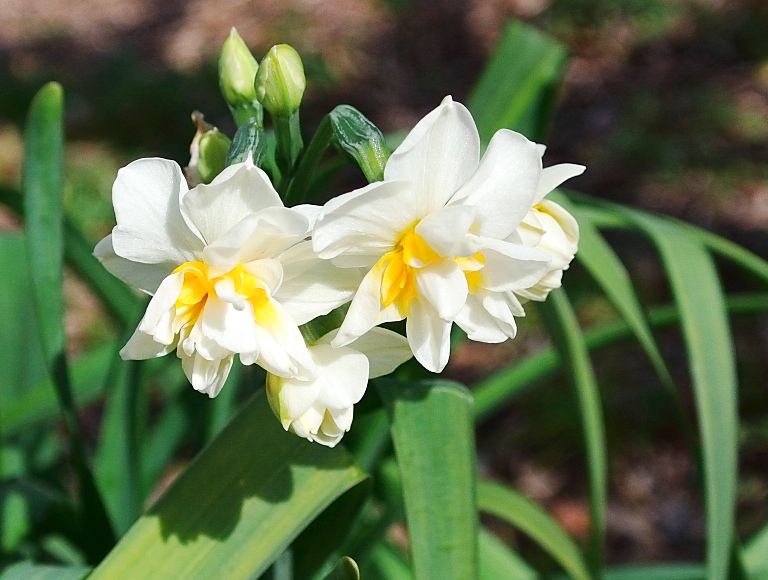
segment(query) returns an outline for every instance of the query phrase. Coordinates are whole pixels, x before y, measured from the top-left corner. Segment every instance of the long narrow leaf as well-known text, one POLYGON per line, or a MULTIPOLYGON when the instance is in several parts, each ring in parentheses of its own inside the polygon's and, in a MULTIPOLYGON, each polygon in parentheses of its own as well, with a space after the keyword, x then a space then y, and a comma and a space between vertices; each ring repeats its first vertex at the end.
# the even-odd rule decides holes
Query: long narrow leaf
POLYGON ((10 567, 0 574, 0 580, 80 580, 84 578, 88 575, 90 568, 78 566, 64 566, 42 565, 29 562, 21 562, 10 567))
POLYGON ((589 571, 577 545, 549 514, 531 500, 511 489, 494 482, 486 480, 478 480, 478 508, 482 511, 500 518, 517 528, 534 540, 557 561, 568 574, 576 580, 590 580, 589 571))
MULTIPOLYGON (((760 279, 763 283, 768 283, 768 261, 743 247, 723 237, 698 227, 669 218, 664 219, 669 223, 673 223, 680 227, 714 253, 724 258, 760 279)), ((632 210, 628 213, 627 208, 620 205, 580 194, 570 192, 569 195, 579 201, 579 214, 588 215, 590 220, 600 228, 638 228, 638 222, 632 217, 643 216, 653 219, 653 214, 639 210, 632 210)))
POLYGON ((546 302, 539 305, 542 318, 557 349, 562 357, 565 374, 574 387, 578 399, 588 467, 590 498, 591 532, 590 537, 590 563, 596 571, 602 566, 602 554, 605 531, 605 514, 607 502, 607 456, 604 421, 597 382, 595 376, 584 337, 572 307, 563 288, 551 293, 546 302))
POLYGON ((540 139, 551 114, 556 89, 559 84, 566 61, 566 52, 557 42, 533 28, 520 22, 511 22, 506 27, 500 41, 468 103, 477 124, 482 140, 487 143, 496 130, 503 127, 518 131, 533 139, 540 139))
POLYGON ((749 575, 752 580, 764 580, 768 579, 768 524, 754 535, 746 545, 744 549, 744 563, 749 575))
POLYGON ((377 386, 392 418, 392 438, 401 475, 404 501, 414 570, 419 580, 477 577, 477 530, 475 456, 472 399, 468 391, 460 385, 444 381, 426 381, 413 384, 382 380, 377 386))
POLYGON ((7 409, 47 377, 40 341, 35 322, 35 316, 29 293, 29 282, 24 241, 23 236, 19 233, 2 232, 0 236, 0 262, 5 270, 14 274, 5 277, 0 289, 0 335, 0 343, 3 347, 0 351, 0 368, 4 369, 0 376, 0 437, 6 431, 4 421, 7 409))
MULTIPOLYGON (((561 364, 560 359, 554 348, 550 347, 528 356, 488 376, 476 384, 473 393, 475 399, 476 421, 483 421, 538 381, 559 369, 561 364)), ((630 339, 634 336, 632 329, 623 321, 615 321, 585 332, 585 343, 590 351, 599 350, 630 339)), ((726 305, 731 315, 751 315, 768 312, 768 293, 747 293, 727 297, 726 305)), ((648 318, 652 327, 662 327, 679 323, 680 317, 675 306, 663 306, 649 309, 648 318)))
POLYGON ((538 573, 516 554, 512 551, 499 539, 482 527, 479 536, 479 580, 534 580, 539 577, 538 573))
POLYGON ((705 580, 706 576, 706 570, 705 566, 698 564, 676 564, 666 564, 651 566, 630 566, 606 570, 603 575, 603 580, 705 580))
POLYGON ((723 293, 712 259, 704 246, 685 229, 670 221, 627 210, 629 217, 650 236, 659 251, 665 266, 681 316, 681 323, 686 343, 695 396, 703 459, 705 500, 707 519, 707 577, 713 579, 727 578, 733 545, 737 474, 738 427, 737 400, 738 396, 734 353, 723 293))
POLYGON ((38 327, 49 373, 57 390, 62 412, 68 426, 73 445, 73 459, 80 481, 80 529, 84 546, 91 561, 99 560, 114 543, 114 536, 102 501, 89 468, 84 444, 77 420, 75 404, 70 384, 65 352, 63 285, 63 235, 62 231, 63 155, 63 91, 57 83, 50 83, 39 91, 31 105, 25 132, 25 149, 23 179, 25 227, 30 276, 32 283, 31 293, 37 315, 38 327))
POLYGON ((95 474, 109 511, 113 524, 118 535, 124 534, 140 514, 143 495, 141 488, 142 481, 141 476, 140 413, 138 409, 142 391, 138 373, 142 361, 123 361, 115 351, 108 379, 109 389, 95 460, 95 474))
POLYGON ((284 432, 270 409, 265 393, 261 391, 233 420, 197 458, 150 511, 139 519, 92 575, 91 579, 218 578, 233 579, 259 577, 301 531, 335 499, 365 479, 365 475, 353 465, 350 457, 342 448, 328 449, 284 432))
POLYGON ((636 294, 627 270, 619 258, 590 220, 588 214, 581 214, 578 207, 557 191, 547 197, 562 205, 576 217, 579 224, 580 237, 577 258, 595 280, 617 310, 632 329, 651 362, 658 376, 666 388, 676 394, 675 387, 668 369, 646 319, 643 308, 636 294))

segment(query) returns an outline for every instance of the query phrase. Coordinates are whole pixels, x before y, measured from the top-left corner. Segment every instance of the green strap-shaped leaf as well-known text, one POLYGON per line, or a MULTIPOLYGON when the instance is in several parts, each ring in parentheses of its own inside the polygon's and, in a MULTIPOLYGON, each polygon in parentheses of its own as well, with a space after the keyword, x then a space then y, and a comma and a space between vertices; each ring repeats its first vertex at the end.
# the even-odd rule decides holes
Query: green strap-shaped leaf
POLYGON ((10 567, 0 574, 0 580, 80 580, 84 578, 88 575, 90 568, 78 566, 63 566, 43 565, 30 562, 21 562, 10 567))
POLYGON ((381 580, 413 580, 414 576, 413 572, 402 554, 387 542, 382 539, 373 549, 370 556, 372 572, 370 576, 363 574, 366 579, 370 577, 381 580))
POLYGON ((4 369, 0 375, 0 438, 7 432, 6 421, 7 409, 29 393, 30 389, 45 379, 47 375, 36 325, 34 311, 29 292, 29 284, 24 239, 20 233, 2 232, 0 236, 0 262, 7 273, 0 287, 0 343, 0 368, 4 369))
POLYGON ((723 293, 713 261, 706 248, 685 229, 671 221, 626 209, 629 218, 649 235, 658 249, 666 269, 680 314, 694 389, 703 460, 705 501, 707 518, 707 577, 714 580, 727 578, 733 545, 737 475, 738 427, 737 403, 738 395, 734 352, 723 293))
POLYGON ((643 308, 637 296, 628 273, 622 262, 591 221, 588 215, 579 212, 579 207, 571 202, 563 195, 553 191, 547 198, 560 204, 577 218, 580 233, 579 248, 576 258, 587 270, 634 332, 641 346, 646 353, 664 386, 676 396, 675 386, 645 316, 643 308))
MULTIPOLYGON (((726 259, 750 273, 765 283, 768 283, 768 261, 745 248, 723 237, 693 225, 670 218, 665 218, 669 223, 673 223, 684 230, 714 253, 726 259)), ((638 228, 637 222, 632 219, 632 215, 653 217, 653 214, 639 210, 633 210, 629 214, 626 207, 617 204, 594 198, 581 194, 570 192, 570 196, 578 200, 580 205, 579 214, 587 214, 592 222, 600 228, 638 228)))
MULTIPOLYGON (((138 315, 142 300, 124 283, 113 276, 103 266, 93 255, 94 244, 87 240, 75 224, 64 215, 63 224, 64 256, 67 264, 77 272, 104 303, 107 308, 117 319, 123 325, 133 325, 138 319, 138 315)), ((19 215, 24 213, 22 196, 18 191, 0 186, 0 201, 19 215)))
POLYGON ((30 277, 32 281, 32 295, 35 305, 43 348, 50 370, 64 356, 65 340, 63 320, 64 308, 62 289, 63 273, 63 231, 62 226, 63 184, 63 92, 58 84, 50 83, 40 90, 31 104, 25 132, 25 150, 23 180, 25 225, 30 277))
POLYGON ((123 361, 115 351, 108 377, 108 393, 95 460, 94 472, 118 536, 125 533, 140 514, 143 499, 141 458, 142 420, 146 416, 138 408, 146 406, 143 387, 139 379, 139 371, 144 361, 123 361))
POLYGON ((698 564, 676 564, 672 564, 641 566, 630 566, 606 570, 603 574, 603 580, 705 580, 706 576, 706 569, 704 565, 698 564))
POLYGON ((413 565, 417 580, 437 579, 444 580, 477 577, 477 529, 475 455, 472 397, 464 387, 455 383, 434 380, 415 383, 380 381, 377 386, 391 416, 391 430, 395 453, 400 470, 413 565))
MULTIPOLYGON (((554 348, 549 347, 526 357, 492 374, 475 384, 473 394, 475 399, 476 421, 481 422, 488 418, 538 381, 560 368, 560 359, 554 348)), ((585 332, 585 343, 590 351, 598 350, 632 338, 635 334, 625 321, 614 321, 585 332)), ((768 294, 759 292, 734 295, 727 297, 726 305, 731 315, 753 315, 768 311, 768 294)), ((647 315, 652 327, 657 328, 679 323, 680 317, 675 306, 662 306, 649 309, 647 315)))
POLYGON ((563 569, 575 580, 587 580, 591 578, 585 562, 576 544, 551 516, 533 501, 513 490, 497 483, 480 479, 478 483, 478 507, 480 511, 488 513, 500 518, 523 532, 535 541, 560 564, 563 569))
POLYGON ((265 392, 261 391, 193 462, 153 508, 139 519, 92 575, 92 579, 219 578, 235 579, 258 577, 288 546, 291 541, 335 499, 365 479, 365 474, 353 465, 350 456, 340 447, 329 449, 284 432, 269 407, 265 392))
POLYGON ((768 525, 766 525, 749 540, 744 549, 744 563, 749 576, 753 580, 768 580, 768 525))
POLYGON ((73 445, 73 461, 80 480, 80 526, 81 539, 91 561, 97 560, 107 552, 114 540, 112 529, 88 464, 87 455, 77 420, 65 355, 64 308, 62 288, 63 278, 63 114, 63 92, 60 85, 50 82, 38 92, 31 105, 25 130, 25 150, 23 174, 25 233, 30 276, 32 283, 31 292, 37 316, 37 324, 49 374, 56 388, 63 416, 67 423, 73 445))
POLYGON ((602 566, 602 554, 605 531, 605 513, 607 502, 607 456, 604 421, 599 390, 584 337, 572 307, 563 288, 551 293, 546 302, 539 304, 539 311, 557 350, 561 355, 565 374, 574 387, 578 400, 587 459, 590 488, 590 513, 591 517, 590 556, 591 564, 596 571, 602 566))
POLYGON ((479 541, 479 580, 534 580, 539 577, 538 573, 498 538, 484 528, 480 528, 479 541))
POLYGON ((506 26, 501 39, 472 94, 468 102, 468 108, 472 111, 482 140, 487 143, 495 131, 502 127, 518 131, 532 139, 541 139, 552 111, 556 89, 560 82, 566 61, 566 52, 557 42, 533 28, 519 22, 511 22, 506 26))

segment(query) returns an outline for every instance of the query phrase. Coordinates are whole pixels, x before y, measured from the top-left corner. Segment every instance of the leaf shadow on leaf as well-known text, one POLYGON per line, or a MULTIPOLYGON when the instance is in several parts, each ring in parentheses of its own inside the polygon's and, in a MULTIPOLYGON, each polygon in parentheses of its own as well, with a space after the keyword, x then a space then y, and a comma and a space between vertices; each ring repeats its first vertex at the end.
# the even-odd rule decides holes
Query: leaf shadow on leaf
POLYGON ((331 449, 302 439, 284 431, 269 407, 265 394, 262 390, 200 454, 173 485, 146 514, 159 518, 161 536, 167 541, 173 535, 182 544, 198 541, 202 535, 221 542, 243 527, 265 526, 265 519, 274 518, 275 529, 280 527, 286 518, 304 517, 303 496, 330 494, 333 490, 317 489, 316 484, 327 484, 329 479, 344 478, 354 465, 350 456, 341 446, 331 449))

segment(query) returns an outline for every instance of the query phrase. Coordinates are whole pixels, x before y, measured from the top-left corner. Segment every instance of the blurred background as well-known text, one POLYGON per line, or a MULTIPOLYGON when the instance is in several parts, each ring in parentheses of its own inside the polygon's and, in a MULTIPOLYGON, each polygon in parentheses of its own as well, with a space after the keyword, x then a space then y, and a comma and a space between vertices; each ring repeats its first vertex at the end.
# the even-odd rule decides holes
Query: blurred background
MULTIPOLYGON (((33 94, 45 81, 58 80, 65 88, 68 136, 66 205, 72 218, 96 243, 114 224, 109 193, 117 168, 140 156, 163 156, 185 165, 194 128, 189 115, 195 108, 231 136, 234 126, 218 93, 216 59, 231 26, 235 25, 258 59, 275 43, 291 43, 304 58, 309 83, 301 118, 307 135, 334 105, 346 102, 358 108, 385 132, 405 132, 448 93, 461 102, 468 97, 508 18, 521 19, 563 43, 571 55, 548 136, 545 165, 566 161, 587 165, 587 172, 567 185, 578 191, 675 216, 735 240, 764 257, 768 255, 768 3, 755 0, 229 0, 0 0, 0 186, 19 187, 23 119, 33 94)), ((693 463, 675 423, 673 410, 640 349, 629 345, 603 351, 595 357, 606 413, 611 468, 608 519, 608 562, 703 560, 704 522, 693 463)), ((559 378, 538 385, 479 428, 480 470, 508 482, 543 504, 575 537, 586 538, 589 527, 587 487, 578 418, 568 386, 559 378)), ((764 359, 768 358, 768 321, 764 315, 733 320, 741 384, 741 440, 738 531, 743 538, 768 519, 768 384, 764 359)), ((520 337, 502 345, 467 345, 454 354, 448 373, 470 385, 489 372, 547 343, 533 311, 520 325, 520 337)), ((67 329, 73 354, 115 332, 98 302, 69 274, 67 329)), ((627 263, 646 305, 668 303, 670 294, 654 253, 644 240, 627 235, 609 237, 627 263)), ((576 264, 564 277, 585 328, 617 318, 615 313, 576 264)), ((676 329, 660 333, 661 345, 686 400, 691 403, 683 347, 676 329)), ((723 267, 726 291, 754 290, 752 281, 723 267)), ((101 412, 97 404, 82 417, 95 439, 101 412)), ((0 208, 0 228, 17 228, 17 219, 0 208)), ((526 542, 501 525, 497 531, 509 541, 526 542)), ((342 183, 347 189, 363 183, 352 173, 342 183)))

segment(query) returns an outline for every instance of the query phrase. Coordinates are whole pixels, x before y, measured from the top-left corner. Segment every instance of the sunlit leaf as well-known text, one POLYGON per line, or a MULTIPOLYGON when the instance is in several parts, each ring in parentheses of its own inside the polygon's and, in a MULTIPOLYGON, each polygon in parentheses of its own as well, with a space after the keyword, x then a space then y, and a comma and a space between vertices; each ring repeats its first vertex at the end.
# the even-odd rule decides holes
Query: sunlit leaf
POLYGON ((562 358, 565 375, 574 387, 578 400, 587 460, 589 481, 591 526, 590 543, 590 562, 595 570, 602 566, 602 554, 605 531, 605 514, 607 502, 607 454, 605 434, 605 426, 598 386, 584 337, 573 309, 563 288, 551 293, 546 302, 539 304, 539 311, 553 341, 562 358))
POLYGON ((509 488, 487 480, 478 480, 478 507, 481 511, 501 518, 530 537, 554 558, 570 576, 576 580, 589 580, 591 577, 577 545, 549 514, 531 500, 509 488))
POLYGON ((480 528, 479 541, 479 580, 534 580, 539 577, 538 573, 532 568, 527 563, 495 536, 484 528, 480 528))
POLYGON ((707 577, 715 579, 728 577, 733 541, 737 475, 738 426, 737 403, 738 395, 734 352, 723 293, 712 258, 701 242, 690 235, 689 231, 668 220, 626 209, 628 217, 649 235, 658 249, 668 275, 680 314, 694 390, 703 457, 705 502, 707 518, 707 577))
POLYGON ((38 564, 31 562, 21 562, 10 567, 0 574, 0 580, 80 580, 84 578, 88 575, 90 568, 82 567, 57 566, 38 564))
POLYGON ((353 465, 350 457, 342 448, 328 449, 284 432, 269 407, 265 393, 261 391, 193 462, 153 508, 139 519, 92 575, 92 579, 105 578, 225 578, 232 579, 258 577, 285 550, 293 539, 336 498, 365 479, 365 475, 353 465))
POLYGON ((468 102, 468 107, 472 112, 482 139, 487 143, 498 128, 506 128, 519 131, 531 139, 541 139, 552 112, 555 93, 561 79, 567 56, 564 48, 552 39, 533 28, 515 20, 507 25, 495 50, 468 102))
POLYGON ((101 498, 89 468, 85 448, 77 419, 66 360, 64 325, 63 278, 63 120, 63 92, 61 86, 50 82, 38 92, 31 105, 25 129, 25 148, 23 176, 25 235, 31 284, 31 293, 37 316, 37 324, 49 374, 56 388, 62 413, 69 429, 73 450, 73 461, 80 480, 80 534, 92 562, 104 555, 114 541, 114 535, 101 498))
POLYGON ((764 580, 768 579, 768 525, 766 525, 750 539, 745 546, 744 551, 744 563, 749 575, 752 580, 764 580))
POLYGON ((379 391, 390 413, 392 438, 399 467, 414 570, 418 579, 473 578, 477 576, 477 535, 478 523, 475 502, 475 453, 472 398, 465 388, 455 383, 435 380, 404 384, 393 380, 378 382, 379 391))

